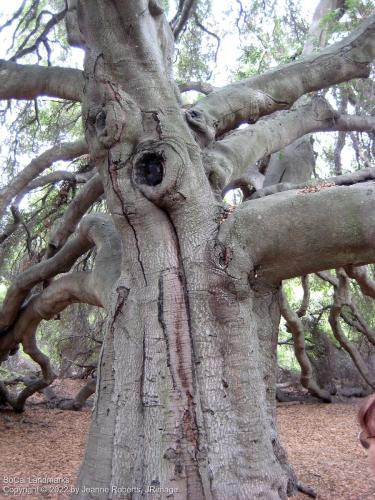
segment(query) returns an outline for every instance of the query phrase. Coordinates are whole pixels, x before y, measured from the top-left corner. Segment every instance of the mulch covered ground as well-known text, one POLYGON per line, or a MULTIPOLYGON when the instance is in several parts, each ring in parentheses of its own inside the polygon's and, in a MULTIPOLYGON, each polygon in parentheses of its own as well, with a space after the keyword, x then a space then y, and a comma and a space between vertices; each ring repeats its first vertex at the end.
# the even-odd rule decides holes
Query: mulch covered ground
MULTIPOLYGON (((375 499, 375 475, 369 469, 366 458, 366 454, 361 448, 357 440, 358 429, 356 421, 357 402, 346 404, 333 404, 329 405, 308 403, 300 404, 280 404, 278 411, 281 437, 300 481, 316 490, 320 499, 355 500, 375 499)), ((46 498, 66 500, 70 495, 45 494, 42 489, 44 485, 39 484, 38 494, 33 493, 31 489, 36 486, 33 482, 48 478, 59 480, 58 484, 45 488, 50 491, 58 487, 66 489, 74 485, 83 453, 91 412, 90 408, 79 412, 49 410, 40 405, 32 405, 21 416, 9 411, 0 411, 0 498, 30 500, 46 498), (15 478, 25 483, 12 485, 18 487, 30 487, 30 491, 17 494, 5 494, 2 488, 10 486, 8 482, 15 478)), ((62 397, 73 395, 81 385, 81 381, 57 381, 56 392, 62 397)), ((309 497, 301 494, 292 498, 305 500, 309 497)))
MULTIPOLYGON (((375 499, 375 473, 370 470, 365 452, 359 443, 357 438, 359 430, 356 419, 356 415, 360 399, 346 404, 281 404, 278 409, 279 427, 282 441, 288 452, 289 458, 301 482, 312 487, 318 494, 319 499, 329 500, 334 499, 366 500, 375 499)), ((295 499, 307 499, 306 495, 297 495, 295 499)))

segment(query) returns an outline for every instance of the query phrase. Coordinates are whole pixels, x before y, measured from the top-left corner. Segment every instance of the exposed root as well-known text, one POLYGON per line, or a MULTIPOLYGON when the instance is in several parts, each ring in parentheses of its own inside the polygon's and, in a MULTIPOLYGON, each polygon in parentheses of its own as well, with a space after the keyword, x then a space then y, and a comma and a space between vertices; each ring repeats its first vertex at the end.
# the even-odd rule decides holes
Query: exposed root
POLYGON ((297 485, 297 489, 302 493, 311 498, 317 498, 317 493, 310 487, 299 482, 297 485))

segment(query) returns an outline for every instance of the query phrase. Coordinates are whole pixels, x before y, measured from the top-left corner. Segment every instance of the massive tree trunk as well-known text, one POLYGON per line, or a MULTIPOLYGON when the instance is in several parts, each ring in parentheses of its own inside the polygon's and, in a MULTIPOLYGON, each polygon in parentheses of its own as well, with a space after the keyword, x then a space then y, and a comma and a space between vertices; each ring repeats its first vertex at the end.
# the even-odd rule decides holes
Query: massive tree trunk
MULTIPOLYGON (((230 250, 216 239, 225 214, 215 199, 205 174, 200 149, 181 113, 170 73, 172 42, 161 11, 154 2, 131 2, 127 7, 115 1, 104 10, 101 2, 80 2, 79 27, 86 49, 85 72, 86 81, 83 104, 87 141, 103 179, 107 200, 126 252, 119 280, 107 302, 113 304, 100 363, 97 399, 85 458, 80 475, 80 498, 100 497, 163 498, 172 492, 174 498, 284 498, 288 478, 275 454, 276 437, 274 415, 275 334, 270 350, 263 349, 259 342, 270 332, 262 332, 265 293, 271 308, 276 307, 275 286, 259 291, 248 281, 248 269, 238 263, 230 274, 226 269, 233 257, 230 250), (128 44, 126 33, 131 31, 132 43, 128 44)), ((278 319, 276 311, 275 322, 266 326, 274 329, 278 319)))
MULTIPOLYGON (((281 280, 329 268, 374 262, 375 206, 372 168, 353 176, 342 176, 311 190, 285 183, 272 186, 274 182, 306 179, 306 173, 274 177, 263 186, 263 175, 252 167, 251 176, 256 193, 234 211, 224 209, 220 191, 230 182, 235 182, 255 162, 315 130, 368 130, 375 125, 373 118, 340 116, 321 98, 286 112, 301 95, 357 77, 367 77, 375 52, 375 17, 365 20, 350 36, 314 55, 213 92, 187 111, 181 109, 178 91, 172 77, 173 35, 157 0, 68 0, 67 25, 70 43, 85 49, 84 72, 39 68, 4 62, 0 82, 0 99, 31 97, 44 94, 81 101, 86 140, 48 151, 29 165, 1 194, 5 204, 30 188, 30 179, 57 158, 88 152, 97 172, 83 188, 52 233, 44 260, 18 276, 8 291, 0 315, 0 361, 22 343, 37 360, 41 356, 35 342, 35 331, 42 318, 50 318, 73 302, 80 301, 106 308, 109 317, 98 371, 97 397, 85 456, 79 479, 78 498, 243 499, 255 498, 280 499, 291 493, 296 481, 277 436, 275 416, 275 389, 277 330, 280 316, 279 291, 281 280), (48 283, 58 273, 69 271, 76 260, 96 245, 95 267, 91 272, 74 272, 48 283), (78 221, 104 190, 111 217, 91 214, 82 221, 75 237, 68 240, 78 221), (14 76, 30 73, 31 80, 17 88, 14 76), (44 280, 47 288, 29 298, 34 285, 44 280), (254 124, 228 134, 244 122, 254 124), (59 75, 67 78, 64 86, 59 75)), ((186 0, 181 15, 185 20, 196 2, 186 0)), ((182 28, 177 21, 172 32, 176 37, 182 28)))
MULTIPOLYGON (((308 265, 300 256, 310 247, 303 235, 303 207, 296 209, 291 221, 302 234, 294 255, 281 248, 284 237, 269 220, 277 213, 283 222, 291 207, 306 200, 297 193, 280 194, 274 209, 264 199, 245 204, 237 216, 225 213, 208 181, 221 175, 213 159, 202 153, 201 146, 245 118, 247 108, 215 123, 215 110, 211 109, 205 124, 198 124, 206 110, 200 106, 183 117, 171 73, 173 46, 170 29, 156 0, 133 2, 78 1, 78 9, 71 9, 70 16, 79 15, 70 39, 85 47, 83 117, 90 154, 101 174, 108 205, 122 242, 124 253, 119 280, 104 302, 112 305, 99 367, 97 397, 86 453, 79 480, 79 498, 171 498, 186 499, 285 498, 292 475, 277 437, 275 422, 275 357, 278 319, 278 287, 281 279, 308 272, 308 265), (264 241, 275 230, 275 239, 264 241), (280 263, 273 264, 279 251, 280 263)), ((330 266, 336 259, 335 249, 342 235, 349 241, 350 228, 341 228, 327 244, 324 261, 309 267, 330 266)), ((362 245, 360 251, 352 241, 353 253, 358 250, 355 262, 373 257, 373 250, 362 245)), ((355 203, 365 195, 359 190, 347 195, 355 203)), ((354 71, 349 62, 342 70, 347 77, 354 71)), ((330 202, 323 192, 320 207, 330 202)), ((343 199, 337 194, 338 211, 344 204, 343 199)), ((291 102, 300 96, 291 92, 291 102)), ((289 106, 286 100, 276 108, 289 106)), ((338 82, 344 76, 334 73, 338 82)), ((264 113, 259 103, 258 116, 264 113)), ((314 79, 311 90, 317 87, 314 79)))
MULTIPOLYGON (((168 492, 174 492, 174 498, 253 498, 258 495, 265 498, 285 498, 287 478, 278 461, 283 459, 277 440, 274 417, 275 334, 269 342, 271 327, 277 332, 277 312, 275 294, 267 291, 266 296, 256 297, 245 280, 227 281, 223 288, 221 272, 211 262, 194 260, 181 267, 177 261, 161 267, 143 261, 147 283, 137 289, 124 283, 120 285, 101 360, 98 392, 88 446, 79 484, 83 493, 85 487, 109 488, 116 499, 116 487, 149 488, 150 496, 134 489, 132 498, 154 497, 151 487, 160 492, 155 498, 166 498, 168 492), (275 310, 273 319, 264 324, 265 300, 268 308, 275 310), (264 341, 263 350, 258 341, 264 341)), ((160 250, 172 255, 173 246, 160 245, 160 250)), ((82 498, 91 497, 81 493, 82 498)))

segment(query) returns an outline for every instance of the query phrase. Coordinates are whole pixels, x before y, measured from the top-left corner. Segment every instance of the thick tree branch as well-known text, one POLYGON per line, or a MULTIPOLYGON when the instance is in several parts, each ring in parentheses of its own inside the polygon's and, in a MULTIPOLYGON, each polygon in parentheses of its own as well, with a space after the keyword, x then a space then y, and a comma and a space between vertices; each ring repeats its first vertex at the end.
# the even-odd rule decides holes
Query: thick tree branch
POLYGON ((43 377, 26 386, 24 390, 15 398, 8 400, 16 411, 22 411, 27 398, 36 392, 47 387, 56 377, 48 357, 38 348, 35 336, 37 329, 42 319, 50 319, 74 302, 79 302, 102 306, 101 301, 95 293, 95 284, 92 279, 92 273, 81 272, 66 275, 52 283, 49 287, 30 299, 23 309, 13 327, 8 331, 6 336, 0 338, 0 360, 6 359, 8 352, 17 348, 18 344, 22 343, 24 351, 41 367, 43 377))
POLYGON ((23 65, 8 61, 0 60, 0 99, 33 99, 39 96, 46 96, 64 99, 74 101, 81 101, 82 97, 84 80, 82 71, 70 68, 54 67, 46 67, 34 65, 23 65))
POLYGON ((301 369, 301 383, 310 393, 326 402, 331 402, 331 397, 329 393, 323 389, 321 389, 313 378, 312 367, 309 359, 306 353, 305 344, 303 323, 295 312, 290 307, 282 289, 280 291, 279 300, 281 312, 293 337, 293 342, 294 352, 301 369))
POLYGON ((217 90, 217 88, 207 82, 192 81, 190 82, 178 83, 178 87, 181 93, 189 91, 195 91, 207 95, 217 90))
POLYGON ((337 21, 343 14, 345 10, 345 0, 320 0, 314 12, 308 35, 303 48, 303 55, 305 55, 313 53, 316 47, 323 47, 327 45, 327 39, 329 32, 328 27, 328 23, 324 22, 324 18, 329 13, 335 12, 335 21, 337 21))
POLYGON ((241 176, 246 169, 264 157, 280 150, 300 137, 312 132, 346 130, 366 131, 370 132, 375 129, 375 117, 340 116, 323 97, 314 97, 306 104, 289 111, 280 112, 273 116, 259 121, 255 124, 234 132, 222 140, 215 142, 212 147, 207 149, 207 158, 208 170, 219 169, 226 174, 222 182, 227 182, 241 176))
POLYGON ((248 248, 247 254, 242 255, 242 261, 235 259, 227 259, 227 271, 235 276, 239 268, 248 268, 253 285, 264 282, 276 282, 280 280, 349 264, 363 264, 375 261, 375 186, 374 181, 347 187, 329 187, 316 192, 292 191, 279 193, 273 196, 243 203, 221 226, 219 233, 219 240, 227 248, 226 252, 231 256, 231 248, 248 248))
POLYGON ((76 395, 73 400, 65 401, 61 404, 59 404, 59 407, 68 410, 80 410, 91 395, 95 393, 96 387, 96 377, 87 382, 82 388, 76 395))
POLYGON ((48 245, 45 257, 47 259, 51 258, 59 250, 64 246, 70 235, 74 233, 79 223, 84 215, 103 193, 103 184, 99 174, 95 174, 87 183, 83 185, 79 192, 73 199, 67 208, 63 216, 56 222, 51 231, 49 238, 48 245))
POLYGON ((320 180, 313 180, 298 184, 282 183, 269 186, 259 190, 252 194, 251 199, 255 199, 275 194, 280 192, 294 190, 302 190, 305 192, 316 192, 320 190, 334 185, 339 186, 349 186, 351 185, 369 181, 375 179, 375 168, 369 167, 355 172, 320 180))
MULTIPOLYGON (((310 133, 301 137, 278 152, 271 155, 264 182, 264 187, 282 182, 304 182, 309 180, 313 172, 315 164, 315 157, 312 145, 312 138, 310 133)), ((327 37, 334 25, 344 12, 341 8, 343 3, 341 0, 320 0, 315 10, 312 23, 309 30, 306 42, 303 49, 302 57, 307 57, 312 55, 314 51, 311 41, 315 39, 317 50, 323 49, 326 44, 327 37)), ((310 101, 313 94, 302 96, 293 106, 297 108, 304 105, 310 101)))
POLYGON ((363 294, 372 298, 375 298, 375 281, 369 277, 367 267, 365 266, 358 267, 356 266, 345 266, 345 270, 349 277, 355 279, 359 286, 363 294))
POLYGON ((0 244, 2 244, 9 236, 15 232, 21 222, 22 218, 19 211, 16 206, 11 206, 10 209, 11 212, 13 217, 13 220, 8 222, 0 235, 0 244))
POLYGON ((44 186, 48 184, 54 184, 63 181, 68 181, 72 183, 84 183, 88 180, 85 175, 75 172, 71 172, 62 170, 58 170, 48 174, 40 177, 30 182, 26 187, 27 191, 37 189, 44 186))
POLYGON ((345 39, 313 55, 306 57, 301 60, 269 71, 262 75, 243 80, 230 85, 210 94, 193 106, 187 113, 186 117, 191 127, 196 133, 202 144, 206 144, 212 141, 214 137, 219 137, 244 122, 255 123, 261 116, 268 115, 278 110, 290 108, 295 101, 304 94, 334 85, 355 78, 369 77, 369 65, 375 57, 375 15, 366 20, 345 39))
MULTIPOLYGON (((249 199, 253 193, 257 190, 261 190, 264 182, 265 176, 256 169, 258 168, 251 166, 253 167, 248 168, 242 176, 233 180, 226 185, 222 192, 223 198, 230 190, 237 189, 241 189, 244 199, 245 200, 249 199)), ((218 187, 220 190, 221 182, 218 187)))
POLYGON ((325 281, 331 284, 332 286, 337 287, 338 285, 338 279, 332 275, 330 271, 321 271, 316 273, 317 276, 324 281, 325 281))
MULTIPOLYGON (((58 170, 48 174, 44 175, 37 178, 31 181, 22 191, 18 193, 13 203, 16 207, 20 204, 24 196, 29 192, 35 189, 40 188, 49 184, 54 184, 58 183, 62 181, 67 181, 74 185, 87 182, 88 178, 86 174, 80 174, 80 173, 58 170)), ((93 172, 89 172, 90 174, 95 175, 93 172)))
POLYGON ((0 190, 0 217, 4 212, 4 211, 11 200, 42 172, 49 167, 56 161, 62 161, 71 160, 88 152, 88 147, 85 141, 81 140, 73 143, 63 143, 53 147, 34 159, 18 174, 16 176, 8 186, 0 190))
POLYGON ((198 0, 181 0, 179 3, 178 11, 175 17, 171 22, 172 30, 175 40, 179 39, 178 38, 195 9, 198 0))
POLYGON ((300 306, 297 312, 296 313, 298 317, 299 318, 304 317, 308 309, 310 300, 310 295, 309 276, 307 275, 301 277, 301 282, 303 289, 303 298, 300 306))
POLYGON ((375 118, 370 116, 360 116, 352 115, 336 114, 334 126, 331 130, 346 131, 368 132, 370 133, 375 131, 375 118))
POLYGON ((96 275, 100 274, 100 285, 98 293, 105 295, 111 288, 118 273, 118 266, 121 259, 121 250, 117 233, 110 218, 103 214, 87 215, 81 222, 77 236, 68 241, 56 255, 31 267, 17 277, 8 290, 0 312, 0 335, 10 327, 16 318, 20 308, 29 294, 30 290, 38 283, 48 280, 60 273, 69 271, 78 258, 96 244, 98 252, 95 265, 96 275))

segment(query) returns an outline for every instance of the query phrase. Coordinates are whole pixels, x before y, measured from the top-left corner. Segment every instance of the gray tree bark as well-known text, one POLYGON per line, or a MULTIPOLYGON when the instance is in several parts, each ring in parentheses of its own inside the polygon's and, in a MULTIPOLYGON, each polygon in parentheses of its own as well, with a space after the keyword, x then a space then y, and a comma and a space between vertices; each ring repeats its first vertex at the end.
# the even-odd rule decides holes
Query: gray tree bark
POLYGON ((259 360, 261 355, 274 372, 275 340, 269 353, 261 350, 258 327, 262 322, 264 295, 257 297, 248 280, 247 273, 239 269, 231 276, 226 270, 230 256, 216 239, 222 214, 206 178, 200 149, 180 111, 170 73, 172 41, 163 16, 153 14, 147 2, 113 3, 105 8, 101 2, 80 2, 79 30, 86 46, 85 74, 87 91, 83 98, 84 120, 90 152, 102 177, 108 204, 127 254, 112 296, 113 305, 100 364, 97 399, 85 457, 79 478, 80 498, 103 498, 103 490, 109 498, 166 498, 171 491, 174 498, 286 498, 288 477, 275 452, 276 435, 274 417, 274 374, 266 374, 259 360), (122 34, 130 29, 133 39, 131 45, 122 34))
MULTIPOLYGON (((275 421, 275 371, 276 335, 279 318, 278 294, 279 280, 329 266, 340 237, 351 243, 357 262, 375 257, 370 245, 355 246, 349 225, 327 243, 326 258, 304 262, 302 255, 317 252, 301 228, 306 219, 303 208, 308 201, 297 193, 279 195, 280 202, 274 210, 265 199, 246 204, 226 222, 207 179, 201 146, 245 117, 245 111, 216 123, 216 133, 208 133, 214 116, 204 108, 220 96, 211 93, 197 111, 206 114, 206 140, 200 140, 194 114, 184 119, 179 107, 170 70, 173 39, 161 11, 144 2, 79 2, 78 19, 79 38, 85 49, 85 89, 82 102, 88 147, 102 178, 108 205, 126 252, 118 280, 108 301, 112 306, 99 368, 97 398, 84 462, 80 473, 78 498, 144 498, 209 499, 285 498, 295 481, 277 437, 275 421), (285 245, 285 213, 293 213, 290 224, 302 230, 292 260, 285 245), (277 234, 277 224, 276 212, 283 221, 277 234), (266 235, 276 232, 272 242, 266 235)), ((278 86, 287 96, 276 108, 287 107, 302 93, 327 85, 319 77, 322 65, 316 56, 310 71, 314 73, 305 89, 285 91, 286 79, 278 86)), ((362 60, 359 65, 346 58, 339 73, 326 77, 338 81, 355 73, 367 73, 362 60)), ((346 194, 360 212, 366 196, 362 189, 346 194)), ((321 57, 335 60, 345 44, 340 43, 321 57)), ((326 193, 308 200, 325 208, 326 193)), ((343 195, 336 194, 337 210, 343 210, 343 195)), ((326 221, 325 229, 333 228, 335 212, 326 221)), ((246 90, 243 83, 237 98, 240 102, 246 90)), ((293 64, 289 69, 291 76, 298 70, 293 64)), ((353 259, 342 250, 342 259, 353 259)))

